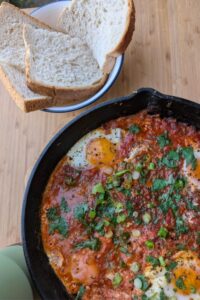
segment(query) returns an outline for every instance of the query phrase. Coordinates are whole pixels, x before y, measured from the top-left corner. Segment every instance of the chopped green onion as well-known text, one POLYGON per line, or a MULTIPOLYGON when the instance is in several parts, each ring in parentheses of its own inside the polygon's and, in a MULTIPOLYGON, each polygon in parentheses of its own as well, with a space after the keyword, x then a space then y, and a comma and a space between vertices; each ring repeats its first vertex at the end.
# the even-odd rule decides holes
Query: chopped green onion
POLYGON ((152 162, 151 162, 148 167, 148 170, 154 170, 155 168, 155 164, 152 162))
POLYGON ((92 190, 92 194, 94 194, 94 195, 98 193, 104 193, 105 191, 103 185, 100 183, 99 183, 95 185, 92 190))
POLYGON ((121 202, 117 202, 115 203, 114 204, 115 208, 115 212, 118 213, 122 212, 123 210, 123 204, 121 202))
POLYGON ((124 214, 120 214, 122 215, 117 216, 117 221, 118 225, 119 223, 123 223, 126 219, 126 215, 124 214))
POLYGON ((130 269, 133 273, 137 273, 139 271, 140 267, 139 263, 135 262, 133 262, 130 267, 130 269))
POLYGON ((164 267, 165 267, 166 264, 163 257, 161 255, 159 258, 160 265, 164 267))
POLYGON ((90 219, 94 219, 96 216, 96 211, 94 210, 90 210, 89 215, 90 219))
POLYGON ((116 273, 113 279, 112 283, 114 287, 118 287, 121 283, 123 279, 123 277, 118 273, 116 273))
POLYGON ((140 173, 142 171, 143 167, 142 163, 141 162, 137 163, 137 165, 135 166, 135 170, 140 173))
POLYGON ((134 284, 135 288, 140 289, 142 289, 142 280, 138 278, 135 278, 134 280, 134 284))
POLYGON ((136 171, 135 170, 132 174, 133 181, 134 180, 138 180, 140 177, 140 172, 136 171))
POLYGON ((134 281, 134 285, 137 286, 138 289, 139 287, 142 291, 146 291, 148 289, 149 285, 149 283, 146 277, 142 274, 138 274, 134 281), (142 282, 140 283, 139 281, 136 281, 136 285, 135 284, 135 280, 138 279, 142 282), (142 283, 142 286, 141 284, 142 283))
POLYGON ((139 214, 137 211, 134 211, 132 215, 134 218, 137 218, 139 214))
POLYGON ((124 175, 125 174, 131 172, 128 170, 124 170, 120 171, 116 173, 115 174, 116 177, 120 177, 124 175))
POLYGON ((143 220, 145 224, 149 224, 151 220, 151 215, 149 213, 145 213, 142 217, 143 220))
POLYGON ((105 226, 109 226, 110 224, 111 223, 107 220, 104 220, 104 224, 105 226))
POLYGON ((151 250, 152 249, 154 248, 154 242, 150 240, 147 240, 145 243, 146 247, 151 250))
POLYGON ((166 228, 162 227, 161 227, 158 232, 158 236, 162 238, 166 238, 168 234, 168 230, 166 228))
POLYGON ((140 237, 141 236, 141 232, 139 230, 135 229, 134 230, 133 229, 131 233, 133 237, 140 237))

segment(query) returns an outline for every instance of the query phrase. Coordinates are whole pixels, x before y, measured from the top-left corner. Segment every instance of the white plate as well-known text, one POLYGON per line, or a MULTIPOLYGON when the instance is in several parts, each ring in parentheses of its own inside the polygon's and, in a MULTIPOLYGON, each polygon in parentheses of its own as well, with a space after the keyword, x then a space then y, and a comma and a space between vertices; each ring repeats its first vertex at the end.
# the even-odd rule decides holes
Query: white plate
MULTIPOLYGON (((95 95, 88 99, 74 105, 65 106, 59 107, 53 107, 45 109, 43 110, 46 112, 61 113, 73 111, 80 109, 89 105, 95 102, 96 101, 106 93, 112 86, 116 80, 121 70, 123 64, 124 56, 122 55, 116 59, 116 61, 115 65, 106 82, 104 85, 95 95)), ((64 8, 65 7, 69 5, 70 1, 70 0, 66 1, 60 1, 48 4, 34 10, 31 15, 46 23, 47 24, 56 29, 56 24, 58 23, 58 19, 60 14, 64 8)))

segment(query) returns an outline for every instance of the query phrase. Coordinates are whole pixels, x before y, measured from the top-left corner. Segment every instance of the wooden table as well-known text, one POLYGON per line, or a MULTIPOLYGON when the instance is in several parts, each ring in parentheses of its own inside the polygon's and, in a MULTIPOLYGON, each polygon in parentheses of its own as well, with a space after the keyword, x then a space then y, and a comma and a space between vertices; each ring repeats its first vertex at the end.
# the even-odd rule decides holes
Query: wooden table
MULTIPOLYGON (((176 95, 196 101, 200 100, 200 21, 199 17, 200 5, 200 0, 135 0, 136 12, 136 28, 133 40, 126 54, 125 63, 123 69, 119 78, 113 87, 100 101, 128 94, 140 87, 153 87, 165 93, 176 95)), ((0 113, 0 196, 0 247, 15 243, 20 241, 20 224, 22 199, 25 186, 25 177, 44 146, 53 134, 64 124, 80 113, 80 111, 66 114, 50 114, 42 112, 37 112, 26 114, 19 110, 9 96, 4 88, 0 83, 0 100, 1 104, 0 113)))

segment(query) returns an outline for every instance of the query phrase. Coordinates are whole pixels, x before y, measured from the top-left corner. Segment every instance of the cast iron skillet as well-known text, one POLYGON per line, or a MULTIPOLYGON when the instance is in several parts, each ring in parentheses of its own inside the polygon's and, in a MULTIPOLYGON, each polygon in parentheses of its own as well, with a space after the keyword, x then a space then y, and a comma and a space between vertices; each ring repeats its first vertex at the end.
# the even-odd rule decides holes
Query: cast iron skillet
POLYGON ((84 135, 90 131, 98 127, 103 123, 116 118, 136 113, 144 109, 148 110, 150 114, 158 113, 162 117, 173 117, 180 121, 193 125, 200 129, 200 105, 183 99, 162 94, 155 90, 148 88, 143 88, 126 97, 115 99, 99 105, 83 113, 62 128, 51 140, 38 159, 31 173, 26 189, 23 202, 22 219, 22 236, 24 252, 27 264, 33 280, 42 299, 73 299, 67 293, 64 287, 55 274, 50 266, 46 255, 43 249, 40 231, 40 208, 42 196, 49 177, 57 164, 63 157, 75 142, 79 140, 84 135))

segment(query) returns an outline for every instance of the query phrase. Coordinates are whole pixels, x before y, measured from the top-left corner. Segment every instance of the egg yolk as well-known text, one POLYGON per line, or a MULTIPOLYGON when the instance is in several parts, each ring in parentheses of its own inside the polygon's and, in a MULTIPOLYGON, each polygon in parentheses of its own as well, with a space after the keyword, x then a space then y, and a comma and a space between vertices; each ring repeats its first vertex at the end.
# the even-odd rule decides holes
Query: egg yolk
POLYGON ((173 271, 173 276, 174 274, 172 281, 174 287, 178 292, 179 293, 185 295, 189 295, 193 293, 199 293, 200 291, 200 262, 197 256, 189 253, 180 253, 177 258, 178 264, 178 265, 173 271), (180 283, 180 279, 182 284, 178 284, 179 281, 180 283))
POLYGON ((93 140, 87 145, 86 152, 87 161, 93 165, 98 166, 104 165, 108 166, 113 165, 114 161, 115 163, 116 152, 115 145, 105 138, 97 138, 93 140))

